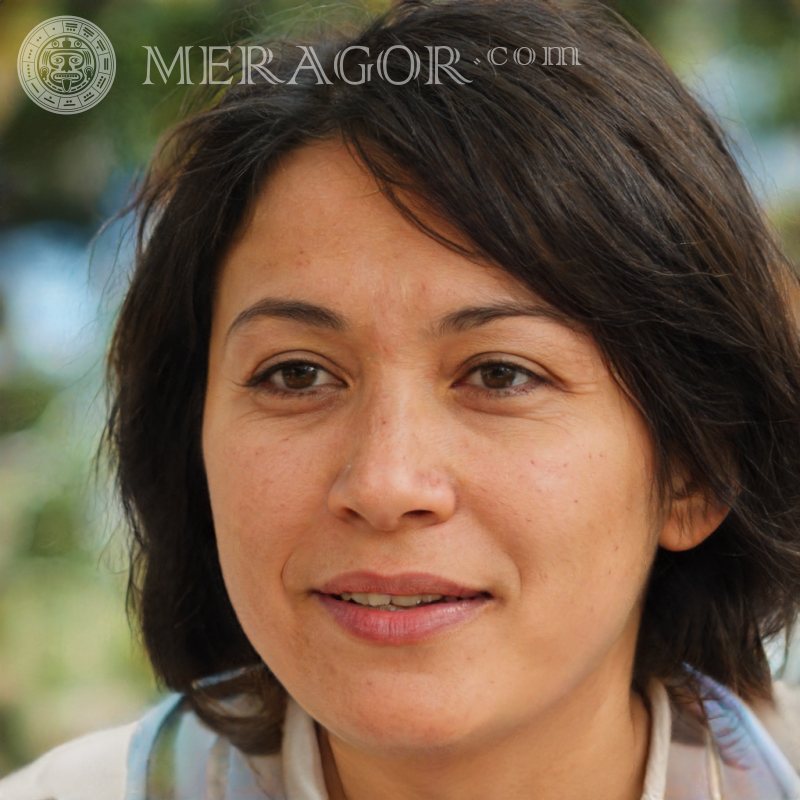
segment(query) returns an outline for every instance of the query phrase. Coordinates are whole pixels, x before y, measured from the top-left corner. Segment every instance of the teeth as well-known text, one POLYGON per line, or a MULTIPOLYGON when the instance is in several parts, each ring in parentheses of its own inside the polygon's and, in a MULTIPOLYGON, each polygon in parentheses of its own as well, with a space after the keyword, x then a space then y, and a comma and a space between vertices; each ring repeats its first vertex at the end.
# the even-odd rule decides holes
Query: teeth
POLYGON ((422 602, 422 596, 418 595, 413 595, 409 596, 396 596, 392 597, 392 604, 403 607, 412 607, 422 602))
MULTIPOLYGON (((413 607, 425 603, 432 603, 441 600, 443 596, 439 594, 429 594, 401 596, 395 596, 387 594, 371 593, 354 593, 344 592, 340 595, 343 601, 352 601, 358 604, 382 608, 387 606, 392 607, 413 607)), ((458 599, 449 597, 446 600, 451 601, 458 599)))

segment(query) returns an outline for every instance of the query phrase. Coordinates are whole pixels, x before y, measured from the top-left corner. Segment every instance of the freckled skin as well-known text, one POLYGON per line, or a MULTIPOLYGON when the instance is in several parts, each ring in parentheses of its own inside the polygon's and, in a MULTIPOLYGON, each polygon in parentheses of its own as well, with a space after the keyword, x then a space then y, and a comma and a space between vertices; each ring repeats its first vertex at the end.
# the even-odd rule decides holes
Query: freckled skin
POLYGON ((221 562, 231 600, 249 639, 285 687, 328 731, 331 752, 349 800, 415 797, 503 798, 639 798, 647 745, 647 714, 630 681, 642 593, 662 530, 649 503, 652 470, 650 442, 644 423, 610 376, 593 341, 548 318, 507 317, 464 332, 433 335, 436 320, 463 307, 530 297, 526 289, 501 270, 479 267, 436 243, 404 221, 339 144, 306 146, 288 157, 261 193, 250 221, 224 260, 215 304, 202 443, 221 562), (433 573, 492 594, 492 600, 474 620, 414 646, 394 647, 356 640, 331 619, 312 593, 326 581, 351 570, 433 573), (286 353, 316 362, 331 380, 314 394, 277 397, 247 382, 286 353), (265 297, 309 302, 334 310, 349 323, 346 332, 322 329, 294 320, 261 317, 225 335, 238 313, 265 297), (477 355, 490 353, 545 378, 513 396, 499 396, 465 380, 477 355))

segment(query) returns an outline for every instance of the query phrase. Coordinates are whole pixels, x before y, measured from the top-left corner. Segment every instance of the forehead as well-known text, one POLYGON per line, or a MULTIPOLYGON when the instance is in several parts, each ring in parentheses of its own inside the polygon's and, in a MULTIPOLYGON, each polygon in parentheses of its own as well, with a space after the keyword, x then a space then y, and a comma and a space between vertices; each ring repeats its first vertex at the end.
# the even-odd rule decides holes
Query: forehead
MULTIPOLYGON (((250 217, 224 259, 218 288, 217 309, 253 301, 264 294, 288 298, 298 296, 334 305, 355 300, 381 314, 395 314, 403 310, 422 314, 449 305, 493 301, 534 301, 536 296, 523 284, 499 268, 476 264, 425 234, 405 218, 379 190, 374 180, 339 142, 328 142, 299 148, 279 163, 255 201, 250 217)), ((465 245, 464 237, 446 229, 445 236, 465 245)))

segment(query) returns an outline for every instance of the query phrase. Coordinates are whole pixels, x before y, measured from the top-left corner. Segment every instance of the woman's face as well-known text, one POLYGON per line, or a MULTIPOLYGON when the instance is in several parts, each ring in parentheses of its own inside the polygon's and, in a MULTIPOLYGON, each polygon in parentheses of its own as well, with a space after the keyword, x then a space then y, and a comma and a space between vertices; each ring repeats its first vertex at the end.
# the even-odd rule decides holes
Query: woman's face
POLYGON ((405 221, 340 144, 305 146, 283 161, 259 197, 252 218, 224 259, 215 302, 203 436, 203 448, 222 569, 233 606, 250 641, 292 696, 341 741, 368 748, 413 748, 487 742, 609 692, 628 692, 641 598, 659 535, 652 499, 651 447, 645 425, 610 375, 593 340, 563 323, 521 284, 499 269, 480 267, 442 246, 405 221))

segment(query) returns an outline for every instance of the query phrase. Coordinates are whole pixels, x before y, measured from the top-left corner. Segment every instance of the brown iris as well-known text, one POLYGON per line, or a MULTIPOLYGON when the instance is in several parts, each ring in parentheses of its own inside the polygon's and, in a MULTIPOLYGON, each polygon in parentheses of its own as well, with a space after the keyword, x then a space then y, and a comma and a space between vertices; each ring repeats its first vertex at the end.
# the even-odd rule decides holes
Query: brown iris
POLYGON ((280 371, 285 387, 292 389, 304 389, 313 386, 317 378, 318 368, 309 364, 292 364, 281 368, 280 371))
POLYGON ((486 365, 480 369, 481 378, 486 386, 492 388, 506 388, 512 386, 519 370, 513 367, 501 364, 486 365))

